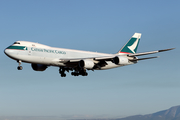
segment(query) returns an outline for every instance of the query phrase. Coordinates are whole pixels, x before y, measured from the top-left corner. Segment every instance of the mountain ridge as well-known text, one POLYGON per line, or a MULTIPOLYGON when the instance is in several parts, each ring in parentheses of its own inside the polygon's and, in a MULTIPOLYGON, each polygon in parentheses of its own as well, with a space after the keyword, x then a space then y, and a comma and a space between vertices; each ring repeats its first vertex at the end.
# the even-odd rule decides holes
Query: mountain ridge
POLYGON ((180 120, 180 105, 177 106, 174 106, 166 110, 164 110, 150 114, 144 115, 136 115, 123 118, 118 118, 114 120, 180 120))

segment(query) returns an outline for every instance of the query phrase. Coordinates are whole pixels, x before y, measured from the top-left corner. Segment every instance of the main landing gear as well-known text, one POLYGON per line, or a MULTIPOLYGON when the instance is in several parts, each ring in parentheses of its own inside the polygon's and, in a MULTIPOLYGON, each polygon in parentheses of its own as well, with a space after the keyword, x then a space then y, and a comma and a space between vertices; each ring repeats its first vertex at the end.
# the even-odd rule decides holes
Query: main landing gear
POLYGON ((85 71, 87 70, 82 70, 80 71, 76 71, 71 73, 72 76, 77 76, 82 75, 83 76, 87 76, 89 74, 85 71))
POLYGON ((24 67, 20 66, 22 61, 20 60, 16 61, 20 64, 19 65, 17 68, 18 70, 22 70, 23 68, 24 67))
POLYGON ((82 75, 83 76, 87 76, 88 74, 86 71, 86 69, 79 69, 77 68, 75 69, 63 67, 60 67, 59 70, 60 75, 61 73, 61 77, 66 77, 65 71, 70 72, 68 71, 73 71, 74 69, 74 72, 71 72, 72 77, 73 76, 77 76, 82 75))

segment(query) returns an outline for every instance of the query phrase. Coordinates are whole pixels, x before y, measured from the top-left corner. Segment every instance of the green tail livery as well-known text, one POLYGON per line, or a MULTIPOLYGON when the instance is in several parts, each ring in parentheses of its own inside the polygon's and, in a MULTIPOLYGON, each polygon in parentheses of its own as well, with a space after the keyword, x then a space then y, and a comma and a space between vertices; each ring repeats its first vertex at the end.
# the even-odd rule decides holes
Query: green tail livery
POLYGON ((131 54, 135 54, 137 50, 139 42, 141 37, 141 33, 135 33, 130 39, 121 49, 119 52, 120 53, 131 54))

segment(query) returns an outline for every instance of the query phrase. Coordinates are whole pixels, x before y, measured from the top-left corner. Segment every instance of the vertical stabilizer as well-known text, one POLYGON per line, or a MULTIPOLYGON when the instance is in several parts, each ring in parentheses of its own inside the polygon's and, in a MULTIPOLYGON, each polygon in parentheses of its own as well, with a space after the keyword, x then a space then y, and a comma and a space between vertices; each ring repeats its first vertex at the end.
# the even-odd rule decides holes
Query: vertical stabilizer
POLYGON ((119 53, 128 54, 135 54, 137 50, 139 42, 141 37, 141 33, 135 33, 130 39, 121 49, 118 53, 119 55, 119 53))

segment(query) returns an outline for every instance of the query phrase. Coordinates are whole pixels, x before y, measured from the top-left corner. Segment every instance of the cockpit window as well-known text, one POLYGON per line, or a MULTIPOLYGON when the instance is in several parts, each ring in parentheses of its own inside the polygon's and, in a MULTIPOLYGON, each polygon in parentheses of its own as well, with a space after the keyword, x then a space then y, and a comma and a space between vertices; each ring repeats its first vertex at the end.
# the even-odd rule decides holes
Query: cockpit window
POLYGON ((12 44, 20 44, 20 42, 15 42, 12 44))

